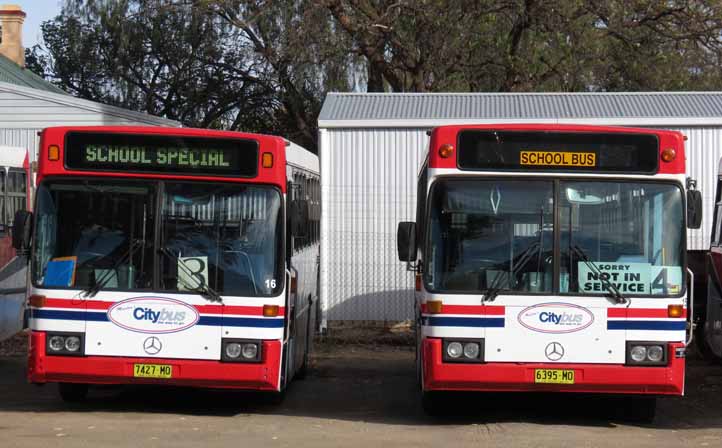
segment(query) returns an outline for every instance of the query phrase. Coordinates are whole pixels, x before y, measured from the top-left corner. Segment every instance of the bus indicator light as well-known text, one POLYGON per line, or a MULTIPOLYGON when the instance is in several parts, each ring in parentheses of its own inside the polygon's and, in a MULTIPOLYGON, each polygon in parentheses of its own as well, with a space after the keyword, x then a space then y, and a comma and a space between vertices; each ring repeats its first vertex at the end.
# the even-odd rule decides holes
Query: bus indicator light
POLYGON ((442 301, 438 300, 431 300, 426 302, 426 311, 430 314, 438 314, 442 312, 442 301))
POLYGON ((273 166, 273 154, 267 152, 262 154, 262 167, 265 168, 272 168, 273 166))
POLYGON ((673 161, 676 157, 676 153, 675 149, 671 148, 665 148, 661 153, 661 160, 668 163, 673 161))
POLYGON ((668 305, 667 312, 668 310, 668 317, 673 318, 678 318, 683 317, 683 306, 681 305, 668 305))
POLYGON ((266 317, 277 317, 279 313, 279 306, 277 305, 264 305, 263 308, 263 316, 266 317))
POLYGON ((439 156, 442 158, 446 158, 450 157, 453 152, 454 148, 452 144, 444 144, 439 147, 439 156))
POLYGON ((46 304, 46 296, 42 295, 31 295, 28 300, 28 302, 31 307, 40 308, 44 307, 46 304))
POLYGON ((58 161, 59 159, 59 146, 57 145, 50 145, 48 148, 48 160, 53 161, 58 161))

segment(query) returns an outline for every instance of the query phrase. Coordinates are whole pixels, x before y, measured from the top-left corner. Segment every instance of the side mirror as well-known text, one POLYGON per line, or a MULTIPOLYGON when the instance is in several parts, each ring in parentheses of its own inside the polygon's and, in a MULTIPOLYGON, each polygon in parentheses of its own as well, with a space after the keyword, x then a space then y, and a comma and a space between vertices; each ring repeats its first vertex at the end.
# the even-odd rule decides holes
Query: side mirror
POLYGON ((397 247, 399 260, 403 262, 414 262, 416 259, 417 246, 416 241, 416 229, 415 222, 400 222, 398 226, 397 235, 397 247))
POLYGON ((25 255, 29 251, 32 228, 32 213, 25 210, 20 210, 15 213, 12 232, 12 245, 16 250, 19 255, 25 255))
POLYGON ((702 219, 702 196, 700 191, 696 190, 687 190, 687 227, 691 229, 698 229, 701 227, 702 219))
POLYGON ((309 205, 307 200, 295 200, 291 202, 290 210, 291 216, 291 223, 293 236, 299 238, 305 238, 307 235, 307 224, 309 221, 309 205))

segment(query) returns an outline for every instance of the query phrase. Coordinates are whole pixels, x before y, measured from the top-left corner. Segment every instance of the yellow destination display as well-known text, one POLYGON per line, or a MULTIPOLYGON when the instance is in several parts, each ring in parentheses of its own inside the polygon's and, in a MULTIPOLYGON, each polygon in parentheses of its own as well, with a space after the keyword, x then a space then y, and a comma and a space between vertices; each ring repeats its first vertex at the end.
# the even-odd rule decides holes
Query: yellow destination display
POLYGON ((172 378, 172 365, 152 364, 134 364, 134 377, 149 378, 160 378, 165 379, 172 378))
POLYGON ((520 165, 527 166, 559 166, 582 167, 596 167, 596 154, 591 152, 560 152, 538 151, 520 151, 520 165))
POLYGON ((556 384, 575 384, 575 370, 547 369, 535 369, 534 376, 535 383, 556 384))

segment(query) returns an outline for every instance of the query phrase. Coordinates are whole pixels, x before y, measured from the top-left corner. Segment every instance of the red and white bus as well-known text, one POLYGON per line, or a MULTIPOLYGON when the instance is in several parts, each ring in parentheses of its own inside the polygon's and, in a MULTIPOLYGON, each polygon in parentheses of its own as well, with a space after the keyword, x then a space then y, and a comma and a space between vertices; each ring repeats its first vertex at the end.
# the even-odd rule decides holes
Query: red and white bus
POLYGON ((437 127, 431 132, 428 156, 419 174, 416 222, 400 223, 398 235, 399 258, 416 272, 417 365, 425 410, 437 413, 442 391, 533 391, 603 393, 636 395, 628 417, 653 419, 657 395, 684 394, 685 349, 691 338, 688 325, 691 298, 686 263, 686 227, 700 227, 701 198, 685 177, 684 137, 679 132, 607 127, 536 125, 467 125, 437 127))
POLYGON ((29 251, 30 269, 28 296, 31 329, 28 374, 31 383, 59 383, 60 396, 68 401, 85 399, 89 384, 148 383, 270 391, 278 397, 294 376, 304 372, 316 320, 319 202, 317 157, 279 137, 234 132, 154 127, 57 127, 41 132, 34 210, 18 216, 15 225, 19 251, 29 251))

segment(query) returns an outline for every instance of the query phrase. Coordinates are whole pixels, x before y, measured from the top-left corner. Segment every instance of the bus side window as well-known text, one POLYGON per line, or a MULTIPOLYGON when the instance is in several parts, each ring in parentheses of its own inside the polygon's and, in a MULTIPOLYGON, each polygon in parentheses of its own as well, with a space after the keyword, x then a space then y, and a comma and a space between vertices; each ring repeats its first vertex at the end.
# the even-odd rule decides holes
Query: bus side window
POLYGON ((1 231, 6 233, 11 226, 16 212, 22 210, 26 210, 26 174, 24 170, 16 168, 11 168, 6 172, 3 168, 2 173, 2 182, 0 182, 2 186, 2 216, 1 231))

